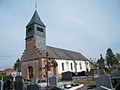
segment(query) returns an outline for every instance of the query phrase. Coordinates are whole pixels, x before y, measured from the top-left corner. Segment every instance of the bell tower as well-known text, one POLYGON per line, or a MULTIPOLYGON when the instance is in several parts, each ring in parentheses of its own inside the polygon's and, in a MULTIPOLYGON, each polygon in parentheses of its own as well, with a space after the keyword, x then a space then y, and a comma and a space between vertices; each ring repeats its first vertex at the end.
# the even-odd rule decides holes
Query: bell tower
POLYGON ((32 18, 28 24, 27 23, 26 30, 26 49, 29 49, 29 47, 33 47, 37 48, 41 50, 45 50, 46 48, 46 33, 45 26, 41 20, 36 10, 35 11, 32 17, 32 18))

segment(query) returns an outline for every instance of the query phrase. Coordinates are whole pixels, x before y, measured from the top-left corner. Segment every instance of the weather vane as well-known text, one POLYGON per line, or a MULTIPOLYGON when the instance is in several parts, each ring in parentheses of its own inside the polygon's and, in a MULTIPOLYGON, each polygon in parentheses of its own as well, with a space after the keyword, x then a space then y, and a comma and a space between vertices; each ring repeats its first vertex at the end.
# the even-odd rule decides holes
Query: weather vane
POLYGON ((35 3, 35 10, 37 10, 37 3, 35 3))

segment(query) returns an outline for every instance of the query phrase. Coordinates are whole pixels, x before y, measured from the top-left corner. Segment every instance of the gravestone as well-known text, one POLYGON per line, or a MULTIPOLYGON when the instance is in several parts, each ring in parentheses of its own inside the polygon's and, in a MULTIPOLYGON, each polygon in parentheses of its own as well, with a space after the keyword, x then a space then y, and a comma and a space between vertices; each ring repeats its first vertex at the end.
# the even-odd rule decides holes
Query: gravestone
POLYGON ((11 79, 7 80, 6 82, 4 82, 3 86, 3 90, 12 90, 13 88, 13 81, 11 79))
POLYGON ((42 87, 40 85, 36 84, 32 85, 33 84, 27 86, 27 90, 42 90, 42 87))
POLYGON ((4 81, 0 80, 0 90, 3 90, 3 82, 4 81))
POLYGON ((10 75, 9 73, 8 80, 12 80, 12 82, 14 78, 11 73, 10 75))
POLYGON ((112 84, 113 82, 113 87, 116 87, 116 90, 120 90, 118 89, 120 86, 120 70, 118 70, 114 69, 114 71, 113 69, 111 75, 112 73, 112 82, 113 80, 112 84))
POLYGON ((23 77, 21 76, 16 76, 15 79, 15 81, 18 81, 23 80, 23 77))
POLYGON ((86 72, 84 71, 80 72, 77 74, 80 76, 86 76, 86 72))
POLYGON ((32 84, 36 84, 38 80, 38 79, 34 77, 31 79, 32 83, 32 84))
POLYGON ((49 86, 57 86, 57 77, 53 76, 54 77, 50 77, 49 80, 49 86))
POLYGON ((15 85, 15 90, 24 90, 24 81, 22 80, 18 80, 20 81, 15 81, 14 85, 15 83, 14 87, 15 85))
POLYGON ((120 78, 120 70, 114 70, 116 69, 112 70, 112 78, 120 78))
POLYGON ((72 80, 72 72, 69 71, 67 72, 62 73, 62 80, 72 80))
POLYGON ((101 87, 102 86, 112 89, 113 88, 112 85, 111 81, 110 76, 106 75, 103 75, 97 78, 96 79, 96 87, 101 87))
POLYGON ((14 87, 15 85, 15 90, 24 90, 24 84, 23 77, 21 76, 16 76, 15 79, 15 83, 14 87))
POLYGON ((115 90, 120 90, 120 83, 119 83, 115 86, 115 90))

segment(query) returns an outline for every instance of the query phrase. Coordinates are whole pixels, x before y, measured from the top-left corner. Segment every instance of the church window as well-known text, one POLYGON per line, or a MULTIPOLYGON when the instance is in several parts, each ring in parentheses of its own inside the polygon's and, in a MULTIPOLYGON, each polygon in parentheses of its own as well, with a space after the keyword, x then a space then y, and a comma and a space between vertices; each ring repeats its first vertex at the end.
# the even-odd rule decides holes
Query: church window
POLYGON ((28 32, 32 31, 32 28, 30 26, 28 29, 28 32))
POLYGON ((43 32, 43 29, 39 27, 37 27, 37 31, 43 32))
POLYGON ((64 63, 62 63, 62 69, 64 72, 64 63))
POLYGON ((73 70, 73 66, 71 62, 71 70, 73 70))
POLYGON ((80 61, 79 65, 80 67, 80 71, 82 69, 82 65, 80 61))

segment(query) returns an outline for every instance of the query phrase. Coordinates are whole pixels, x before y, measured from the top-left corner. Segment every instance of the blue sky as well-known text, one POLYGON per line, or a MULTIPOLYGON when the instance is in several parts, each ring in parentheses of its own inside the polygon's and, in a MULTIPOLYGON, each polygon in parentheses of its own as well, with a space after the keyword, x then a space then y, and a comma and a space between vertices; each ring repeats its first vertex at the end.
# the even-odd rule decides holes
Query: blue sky
POLYGON ((0 0, 0 40, 1 38, 0 45, 0 70, 1 70, 8 67, 12 67, 12 66, 15 62, 17 58, 20 58, 23 52, 25 44, 25 27, 30 20, 35 10, 35 3, 37 3, 37 10, 41 19, 46 26, 47 36, 47 45, 53 46, 75 51, 80 52, 89 59, 90 58, 98 58, 101 53, 105 56, 107 48, 112 48, 113 52, 116 53, 120 53, 120 40, 119 42, 120 36, 120 0, 0 0))

